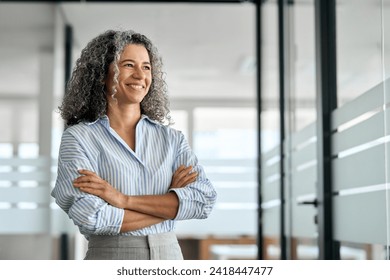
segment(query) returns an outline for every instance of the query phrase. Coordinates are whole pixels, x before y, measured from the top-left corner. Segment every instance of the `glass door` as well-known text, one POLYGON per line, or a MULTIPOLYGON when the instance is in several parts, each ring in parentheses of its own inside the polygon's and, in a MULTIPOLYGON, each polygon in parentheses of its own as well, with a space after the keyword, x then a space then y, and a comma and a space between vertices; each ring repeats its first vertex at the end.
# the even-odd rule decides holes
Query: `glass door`
POLYGON ((317 197, 316 190, 317 174, 316 97, 315 52, 315 38, 314 1, 298 0, 285 5, 285 91, 285 137, 284 147, 285 155, 284 160, 285 180, 284 189, 286 206, 285 210, 288 259, 317 259, 318 255, 316 215, 317 211, 316 205, 317 197))
POLYGON ((386 87, 386 48, 388 44, 384 35, 387 29, 384 23, 386 19, 384 1, 378 0, 367 1, 363 0, 336 0, 337 70, 338 106, 332 113, 332 130, 333 187, 334 239, 340 242, 340 259, 385 259, 388 240, 388 176, 388 143, 386 87))

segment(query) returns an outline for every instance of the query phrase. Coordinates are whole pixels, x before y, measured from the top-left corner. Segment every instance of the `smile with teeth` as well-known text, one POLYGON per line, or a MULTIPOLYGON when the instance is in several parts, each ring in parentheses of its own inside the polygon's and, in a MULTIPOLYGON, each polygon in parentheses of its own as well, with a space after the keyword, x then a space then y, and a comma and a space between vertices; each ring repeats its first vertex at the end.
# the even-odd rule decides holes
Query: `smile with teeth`
POLYGON ((139 90, 144 88, 144 86, 142 85, 133 84, 129 84, 127 85, 134 89, 139 90))

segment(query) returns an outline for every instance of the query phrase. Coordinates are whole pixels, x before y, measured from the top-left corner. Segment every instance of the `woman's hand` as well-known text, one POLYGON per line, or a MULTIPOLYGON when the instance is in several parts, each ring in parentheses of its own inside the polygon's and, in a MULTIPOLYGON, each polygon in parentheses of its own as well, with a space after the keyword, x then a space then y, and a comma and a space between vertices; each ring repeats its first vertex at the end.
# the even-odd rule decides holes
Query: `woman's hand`
POLYGON ((120 192, 109 184, 108 182, 104 180, 95 173, 91 171, 87 170, 79 170, 78 172, 82 175, 73 181, 74 187, 78 188, 82 191, 90 194, 95 195, 101 198, 113 206, 120 208, 124 208, 123 206, 125 202, 125 195, 120 192))
POLYGON ((198 174, 197 172, 191 172, 192 170, 192 166, 185 167, 184 165, 181 165, 175 172, 172 178, 170 189, 173 188, 181 188, 195 181, 198 174))

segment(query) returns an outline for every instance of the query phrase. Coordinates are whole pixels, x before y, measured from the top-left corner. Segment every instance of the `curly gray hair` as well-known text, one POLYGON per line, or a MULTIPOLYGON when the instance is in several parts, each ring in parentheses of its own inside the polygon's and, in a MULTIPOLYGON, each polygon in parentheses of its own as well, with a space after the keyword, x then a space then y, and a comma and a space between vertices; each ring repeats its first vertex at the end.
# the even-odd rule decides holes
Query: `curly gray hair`
MULTIPOLYGON (((132 31, 120 31, 108 30, 90 41, 82 51, 80 57, 77 61, 70 80, 68 81, 66 92, 59 110, 68 127, 83 121, 93 122, 107 113, 107 94, 110 90, 106 89, 105 82, 110 64, 114 62, 116 66, 123 50, 128 44, 136 44, 144 46, 148 52, 152 68, 152 82, 148 93, 141 103, 141 113, 162 124, 166 123, 171 124, 171 120, 169 108, 169 104, 164 72, 162 71, 163 63, 156 48, 146 36, 132 31)), ((116 84, 119 71, 117 65, 114 69, 114 80, 116 84)), ((115 90, 112 96, 114 99, 115 90)))

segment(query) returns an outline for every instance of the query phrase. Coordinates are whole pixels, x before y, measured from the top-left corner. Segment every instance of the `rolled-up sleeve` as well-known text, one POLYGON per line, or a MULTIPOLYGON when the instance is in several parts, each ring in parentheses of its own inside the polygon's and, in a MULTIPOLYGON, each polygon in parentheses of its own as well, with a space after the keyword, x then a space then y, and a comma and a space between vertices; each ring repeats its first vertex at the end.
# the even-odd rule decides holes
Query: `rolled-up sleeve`
POLYGON ((60 150, 56 184, 51 194, 55 198, 55 202, 66 212, 75 225, 79 227, 80 232, 88 238, 89 235, 107 235, 119 233, 123 219, 124 214, 124 210, 114 207, 110 205, 99 197, 82 192, 73 186, 73 180, 80 176, 77 170, 84 169, 96 172, 96 166, 93 165, 83 149, 73 135, 65 131, 63 135, 60 150))
POLYGON ((180 133, 179 149, 178 150, 174 166, 175 171, 180 165, 193 166, 193 170, 198 173, 197 180, 183 188, 176 188, 170 189, 170 192, 175 192, 179 199, 179 208, 175 220, 204 219, 209 216, 215 204, 217 198, 217 194, 212 184, 208 178, 202 166, 198 164, 198 159, 192 151, 183 135, 180 133))

